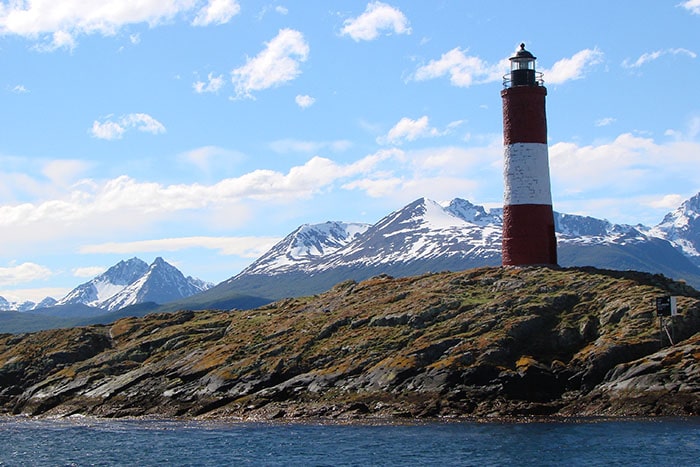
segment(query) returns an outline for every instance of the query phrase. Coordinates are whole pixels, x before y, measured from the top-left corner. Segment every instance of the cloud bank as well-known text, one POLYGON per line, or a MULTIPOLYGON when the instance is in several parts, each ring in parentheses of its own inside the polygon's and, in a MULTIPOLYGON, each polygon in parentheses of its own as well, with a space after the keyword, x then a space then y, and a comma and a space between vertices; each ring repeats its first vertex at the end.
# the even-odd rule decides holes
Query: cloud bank
POLYGON ((19 284, 47 278, 53 274, 48 268, 31 262, 26 262, 21 264, 8 267, 0 267, 0 286, 16 285, 19 284))
POLYGON ((210 0, 206 1, 188 0, 163 1, 159 0, 106 0, 94 1, 72 0, 26 0, 0 4, 0 35, 17 35, 39 43, 38 48, 45 51, 50 51, 62 48, 73 49, 77 44, 77 36, 99 34, 106 36, 114 35, 126 25, 145 23, 152 27, 171 20, 179 15, 195 15, 190 24, 197 26, 207 26, 213 24, 225 24, 241 10, 237 0, 210 0))
POLYGON ((115 254, 134 254, 151 252, 178 251, 193 248, 204 248, 216 250, 223 255, 233 255, 248 258, 257 258, 261 256, 282 239, 278 237, 218 237, 197 236, 193 237, 168 238, 128 242, 112 242, 82 246, 79 251, 84 254, 102 253, 115 254))

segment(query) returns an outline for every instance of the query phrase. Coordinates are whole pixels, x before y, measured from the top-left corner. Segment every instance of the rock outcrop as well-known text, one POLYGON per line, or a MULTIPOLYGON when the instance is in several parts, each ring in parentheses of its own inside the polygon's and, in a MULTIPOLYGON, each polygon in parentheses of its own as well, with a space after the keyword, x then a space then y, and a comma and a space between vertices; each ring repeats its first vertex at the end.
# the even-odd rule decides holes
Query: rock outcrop
POLYGON ((0 336, 0 410, 13 414, 64 416, 74 414, 102 416, 237 417, 249 419, 296 418, 600 416, 699 415, 700 411, 700 292, 658 275, 588 269, 531 268, 484 268, 395 279, 383 275, 358 283, 349 280, 318 296, 283 300, 254 310, 221 312, 178 312, 123 319, 108 325, 0 336), (661 333, 653 302, 658 295, 676 295, 680 312, 674 319, 669 334, 661 333))

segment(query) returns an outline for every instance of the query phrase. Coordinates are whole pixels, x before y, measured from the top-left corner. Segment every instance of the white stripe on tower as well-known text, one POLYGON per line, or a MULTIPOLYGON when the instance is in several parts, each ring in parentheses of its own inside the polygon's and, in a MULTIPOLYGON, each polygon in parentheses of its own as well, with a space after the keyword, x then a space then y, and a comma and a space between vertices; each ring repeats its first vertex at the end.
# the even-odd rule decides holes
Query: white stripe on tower
POLYGON ((546 144, 534 143, 513 143, 504 148, 504 178, 509 182, 505 184, 504 205, 529 204, 552 205, 548 160, 548 148, 546 144))

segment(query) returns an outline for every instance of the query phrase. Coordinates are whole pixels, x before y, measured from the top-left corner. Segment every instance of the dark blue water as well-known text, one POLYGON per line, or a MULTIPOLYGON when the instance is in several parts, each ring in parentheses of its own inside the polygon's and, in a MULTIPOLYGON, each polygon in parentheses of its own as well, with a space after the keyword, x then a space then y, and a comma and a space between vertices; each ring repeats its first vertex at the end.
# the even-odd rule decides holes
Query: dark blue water
POLYGON ((479 465, 700 465, 700 419, 668 419, 652 421, 611 421, 563 423, 437 423, 393 425, 268 424, 129 420, 107 421, 87 419, 69 420, 39 420, 0 418, 0 465, 73 465, 77 466, 100 465, 177 465, 206 466, 235 465, 294 465, 317 466, 380 465, 479 465))

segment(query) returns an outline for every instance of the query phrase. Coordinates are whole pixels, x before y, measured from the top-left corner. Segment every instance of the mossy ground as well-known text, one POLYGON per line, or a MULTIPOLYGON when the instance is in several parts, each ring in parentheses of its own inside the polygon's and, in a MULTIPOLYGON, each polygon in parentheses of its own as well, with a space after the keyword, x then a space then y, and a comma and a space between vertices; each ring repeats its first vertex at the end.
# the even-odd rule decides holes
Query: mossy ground
MULTIPOLYGON (((661 370, 685 369, 684 393, 696 396, 700 381, 687 368, 698 360, 697 343, 684 352, 659 357, 659 327, 652 303, 661 294, 676 295, 682 313, 674 322, 678 343, 700 331, 699 292, 663 277, 641 273, 531 267, 527 268, 484 268, 395 279, 383 275, 358 283, 349 280, 320 295, 284 300, 250 311, 161 313, 139 318, 126 318, 109 325, 0 336, 0 406, 7 412, 37 414, 85 413, 106 416, 157 414, 176 416, 381 416, 402 414, 412 416, 473 416, 570 413, 587 414, 584 398, 607 384, 605 377, 615 367, 646 358, 658 359, 661 370)), ((588 404, 602 414, 624 403, 588 404)), ((610 399, 612 392, 597 396, 610 399)))

